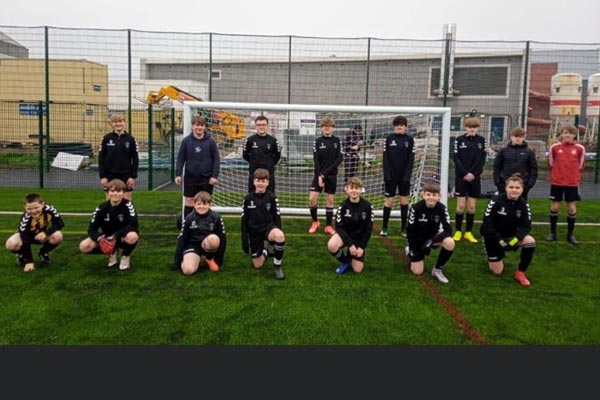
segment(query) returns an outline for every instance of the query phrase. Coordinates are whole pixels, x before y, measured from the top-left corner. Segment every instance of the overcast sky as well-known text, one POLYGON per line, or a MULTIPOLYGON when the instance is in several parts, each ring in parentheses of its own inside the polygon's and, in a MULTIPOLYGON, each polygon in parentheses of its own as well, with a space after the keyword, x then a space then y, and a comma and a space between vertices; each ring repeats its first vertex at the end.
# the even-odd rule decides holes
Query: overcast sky
POLYGON ((528 40, 544 42, 600 43, 600 0, 551 0, 531 2, 522 0, 435 0, 413 1, 391 0, 347 0, 343 1, 311 0, 219 0, 215 1, 113 0, 94 1, 48 0, 7 1, 0 14, 0 25, 27 26, 49 26, 69 28, 111 28, 177 32, 203 32, 245 34, 412 39, 437 39, 441 37, 444 24, 456 23, 458 40, 528 40))

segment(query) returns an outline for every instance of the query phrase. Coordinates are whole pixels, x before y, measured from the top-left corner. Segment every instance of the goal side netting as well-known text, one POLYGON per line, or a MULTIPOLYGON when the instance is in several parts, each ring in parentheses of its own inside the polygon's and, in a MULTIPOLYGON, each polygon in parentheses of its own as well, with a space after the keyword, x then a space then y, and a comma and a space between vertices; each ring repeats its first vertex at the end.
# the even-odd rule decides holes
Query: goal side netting
MULTIPOLYGON (((282 212, 286 214, 309 215, 308 200, 310 184, 313 178, 313 146, 315 139, 321 135, 320 122, 324 117, 332 117, 335 122, 334 135, 339 137, 343 145, 346 133, 358 125, 362 128, 362 144, 360 148, 357 175, 364 183, 364 197, 371 202, 377 215, 381 216, 384 200, 384 185, 382 160, 385 138, 394 131, 392 123, 395 116, 402 115, 408 119, 408 134, 415 138, 415 160, 412 172, 410 202, 418 201, 421 185, 428 180, 441 184, 441 202, 447 205, 448 185, 450 126, 450 108, 428 107, 344 106, 250 103, 200 102, 185 101, 184 105, 183 122, 183 136, 191 134, 191 120, 194 115, 202 115, 207 122, 207 130, 217 142, 220 152, 220 175, 213 194, 214 210, 225 213, 240 213, 242 201, 248 190, 248 163, 242 158, 243 146, 246 138, 256 133, 254 121, 257 116, 264 115, 269 119, 269 134, 278 139, 281 150, 281 159, 275 170, 276 192, 282 212)), ((344 187, 344 162, 339 166, 335 207, 345 198, 344 187)), ((319 196, 319 212, 324 214, 325 196, 319 196)), ((395 204, 392 216, 399 216, 399 207, 395 204)))

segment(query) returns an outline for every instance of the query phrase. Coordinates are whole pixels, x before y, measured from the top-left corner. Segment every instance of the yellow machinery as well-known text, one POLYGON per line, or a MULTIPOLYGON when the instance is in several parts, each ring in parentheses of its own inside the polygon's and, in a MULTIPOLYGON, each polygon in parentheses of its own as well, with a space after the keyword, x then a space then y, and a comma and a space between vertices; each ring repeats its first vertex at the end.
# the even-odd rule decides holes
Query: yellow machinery
MULTIPOLYGON (((246 126, 244 118, 236 113, 219 110, 203 110, 202 113, 207 121, 209 130, 211 134, 217 143, 227 146, 233 145, 235 139, 244 139, 246 135, 246 126)), ((159 104, 161 100, 165 97, 182 102, 185 101, 202 101, 202 99, 196 97, 174 86, 170 85, 161 88, 158 92, 150 91, 147 96, 146 101, 149 104, 159 104)))

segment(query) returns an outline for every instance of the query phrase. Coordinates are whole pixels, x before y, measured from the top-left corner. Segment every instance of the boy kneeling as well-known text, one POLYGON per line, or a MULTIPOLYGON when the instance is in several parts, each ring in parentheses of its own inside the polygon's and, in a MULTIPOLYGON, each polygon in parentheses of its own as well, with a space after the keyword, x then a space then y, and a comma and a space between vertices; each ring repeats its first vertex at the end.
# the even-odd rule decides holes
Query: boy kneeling
POLYGON ((112 179, 107 185, 107 191, 109 200, 97 206, 88 225, 88 237, 81 242, 79 248, 82 253, 103 253, 108 255, 107 267, 112 267, 117 264, 118 250, 122 248, 122 254, 119 266, 120 270, 130 269, 130 256, 137 244, 139 239, 138 220, 135 208, 131 201, 124 199, 124 195, 126 187, 125 183, 119 179, 112 179), (105 241, 114 242, 114 247, 111 253, 106 253, 106 248, 100 244, 105 241))
POLYGON ((63 236, 60 230, 64 227, 64 223, 58 211, 51 205, 45 203, 41 195, 36 193, 27 194, 24 200, 24 205, 25 211, 22 215, 18 232, 14 234, 7 240, 5 245, 8 250, 17 254, 17 262, 19 266, 23 267, 24 272, 32 272, 35 268, 31 246, 33 244, 38 244, 42 245, 38 253, 42 264, 46 265, 50 264, 50 260, 49 253, 61 243, 63 236))
POLYGON ((340 275, 345 273, 351 267, 354 272, 360 273, 364 270, 365 251, 372 232, 374 217, 372 206, 367 200, 360 197, 363 189, 363 184, 359 177, 350 177, 346 183, 345 190, 348 196, 346 200, 340 205, 337 211, 335 233, 329 240, 327 245, 329 253, 342 264, 336 269, 336 273, 340 275), (347 253, 343 251, 344 246, 348 248, 347 253))
POLYGON ((267 169, 259 168, 254 171, 253 180, 255 191, 248 193, 243 202, 241 224, 241 239, 243 252, 251 255, 253 267, 257 269, 262 267, 267 257, 274 255, 274 276, 280 280, 285 279, 285 275, 281 267, 285 246, 285 237, 282 227, 279 205, 275 194, 267 190, 269 183, 269 173, 267 169), (272 254, 263 246, 265 240, 271 244, 274 250, 272 254))
POLYGON ((226 242, 225 227, 221 215, 211 209, 212 203, 212 197, 207 191, 200 191, 194 196, 193 201, 194 202, 193 211, 187 214, 178 238, 176 251, 174 259, 174 266, 177 270, 179 267, 185 275, 193 275, 199 268, 202 256, 204 256, 206 264, 211 271, 217 272, 223 264, 226 242))
POLYGON ((408 242, 407 251, 410 262, 410 269, 414 275, 421 275, 424 271, 424 257, 430 254, 431 250, 441 246, 442 248, 432 272, 432 276, 440 282, 445 284, 449 282, 441 270, 451 257, 455 246, 452 234, 449 217, 446 206, 440 202, 440 186, 434 183, 426 183, 422 190, 422 199, 411 206, 409 213, 407 231, 408 242))

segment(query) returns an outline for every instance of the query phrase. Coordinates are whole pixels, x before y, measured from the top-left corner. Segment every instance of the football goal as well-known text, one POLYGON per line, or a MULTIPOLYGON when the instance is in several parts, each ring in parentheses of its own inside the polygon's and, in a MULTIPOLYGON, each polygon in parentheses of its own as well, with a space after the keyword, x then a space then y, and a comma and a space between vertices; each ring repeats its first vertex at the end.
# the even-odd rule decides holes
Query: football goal
MULTIPOLYGON (((384 186, 382 160, 383 146, 387 135, 394 133, 392 121, 395 116, 402 115, 408 118, 408 134, 414 137, 416 151, 411 183, 411 203, 418 200, 420 188, 424 182, 433 181, 441 185, 442 202, 447 204, 450 145, 450 108, 431 107, 352 106, 209 102, 185 101, 184 106, 184 135, 191 134, 191 116, 202 115, 207 122, 208 131, 218 143, 220 149, 221 169, 218 183, 213 194, 214 210, 225 213, 237 213, 247 192, 248 178, 248 165, 242 156, 245 138, 255 133, 254 119, 261 114, 269 119, 269 134, 278 139, 281 150, 281 159, 275 168, 276 192, 282 212, 286 214, 308 215, 308 199, 310 183, 313 177, 313 146, 315 139, 321 135, 320 122, 325 116, 335 120, 335 134, 343 145, 346 134, 356 126, 362 127, 362 141, 359 151, 359 164, 357 174, 363 181, 365 190, 364 196, 372 203, 377 215, 381 215, 384 199, 383 192, 384 186)), ((338 168, 336 205, 344 199, 344 162, 338 168)), ((324 196, 320 196, 320 212, 324 211, 324 196)), ((400 213, 395 206, 392 216, 400 213)))

